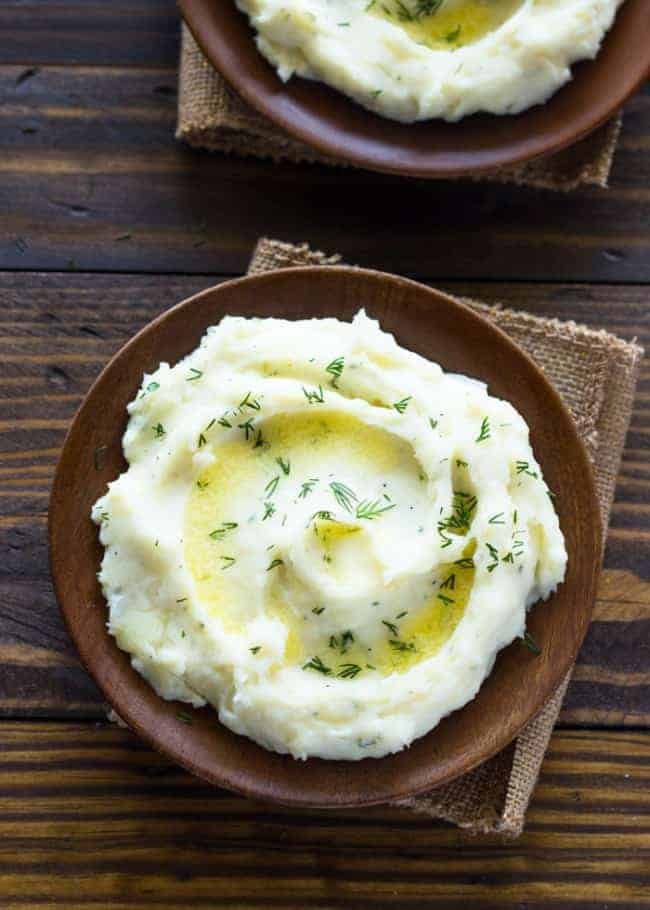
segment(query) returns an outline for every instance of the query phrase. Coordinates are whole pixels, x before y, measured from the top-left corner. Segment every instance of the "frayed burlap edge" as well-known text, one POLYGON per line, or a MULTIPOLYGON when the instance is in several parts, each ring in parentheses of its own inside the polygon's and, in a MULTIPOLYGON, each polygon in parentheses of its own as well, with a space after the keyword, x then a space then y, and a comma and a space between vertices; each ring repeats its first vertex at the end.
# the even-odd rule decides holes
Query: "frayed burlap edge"
MULTIPOLYGON (((296 140, 245 104, 227 85, 221 76, 204 57, 187 27, 183 24, 176 137, 194 147, 246 156, 254 156, 279 161, 318 163, 343 167, 349 166, 344 160, 327 156, 296 140)), ((533 161, 519 167, 476 176, 475 180, 512 184, 567 192, 582 186, 606 187, 621 126, 621 116, 616 116, 580 142, 554 155, 533 161)))

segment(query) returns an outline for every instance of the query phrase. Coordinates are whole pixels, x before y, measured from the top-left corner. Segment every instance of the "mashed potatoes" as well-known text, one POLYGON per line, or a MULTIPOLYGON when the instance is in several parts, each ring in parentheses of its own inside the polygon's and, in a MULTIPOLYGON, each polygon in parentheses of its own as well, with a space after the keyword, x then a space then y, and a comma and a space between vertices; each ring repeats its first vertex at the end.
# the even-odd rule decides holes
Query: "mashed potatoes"
POLYGON ((526 607, 550 594, 564 577, 567 553, 549 492, 529 444, 527 424, 509 403, 490 397, 483 383, 455 375, 404 349, 361 311, 351 324, 332 319, 297 321, 228 318, 208 330, 199 348, 173 368, 164 363, 145 379, 133 403, 123 445, 129 467, 92 508, 105 552, 99 577, 109 606, 109 630, 162 697, 216 706, 222 723, 266 747, 301 758, 356 759, 398 751, 474 697, 500 649, 525 632, 526 607))
POLYGON ((505 115, 518 112, 546 100, 569 79, 572 63, 595 56, 622 0, 237 0, 238 7, 247 14, 256 30, 258 47, 285 81, 295 74, 330 84, 368 108, 390 118, 406 122, 438 117, 454 121, 479 110, 505 115))

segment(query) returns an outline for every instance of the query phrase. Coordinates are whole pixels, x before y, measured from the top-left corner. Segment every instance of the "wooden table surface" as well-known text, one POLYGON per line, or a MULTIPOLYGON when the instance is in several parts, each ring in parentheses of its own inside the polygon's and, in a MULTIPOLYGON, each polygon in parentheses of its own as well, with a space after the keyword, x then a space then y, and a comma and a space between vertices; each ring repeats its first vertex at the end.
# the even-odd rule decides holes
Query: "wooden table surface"
POLYGON ((207 787, 162 760, 126 732, 106 723, 103 698, 81 666, 62 626, 47 571, 46 516, 50 482, 63 436, 82 395, 109 356, 143 324, 184 296, 244 270, 257 236, 264 234, 340 252, 350 261, 407 274, 445 289, 601 327, 650 346, 650 91, 647 87, 628 103, 610 191, 588 189, 569 195, 463 182, 431 183, 321 167, 273 164, 195 152, 174 142, 179 21, 173 0, 1 0, 0 10, 0 656, 0 908, 238 908, 505 908, 650 908, 650 369, 644 364, 617 489, 596 612, 535 792, 524 837, 508 845, 494 837, 469 838, 455 828, 386 808, 331 814, 270 808, 207 787))

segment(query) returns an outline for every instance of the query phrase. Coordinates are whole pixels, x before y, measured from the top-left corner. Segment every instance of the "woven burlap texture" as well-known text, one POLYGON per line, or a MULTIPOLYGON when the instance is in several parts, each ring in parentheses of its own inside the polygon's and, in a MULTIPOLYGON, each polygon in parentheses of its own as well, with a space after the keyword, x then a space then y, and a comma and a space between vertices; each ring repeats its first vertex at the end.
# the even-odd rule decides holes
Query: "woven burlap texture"
MULTIPOLYGON (((177 137, 193 146, 211 150, 281 160, 300 161, 346 166, 344 160, 331 158, 292 138, 280 128, 245 104, 227 85, 222 77, 205 58, 188 29, 183 24, 178 109, 177 137)), ((514 169, 496 172, 476 179, 566 191, 585 185, 606 187, 620 130, 621 118, 617 116, 583 140, 561 152, 514 169)))
MULTIPOLYGON (((491 320, 530 354, 551 380, 570 409, 594 466, 603 526, 606 530, 625 437, 631 414, 637 375, 643 351, 637 344, 624 341, 604 331, 594 331, 570 322, 546 319, 465 299, 463 300, 491 320)), ((452 822, 475 833, 498 833, 516 837, 523 829, 526 811, 568 683, 568 676, 541 711, 509 747, 470 773, 444 787, 397 803, 416 812, 452 822)), ((264 238, 257 243, 248 271, 252 274, 280 268, 311 265, 335 265, 341 258, 313 251, 305 244, 297 246, 264 238)))

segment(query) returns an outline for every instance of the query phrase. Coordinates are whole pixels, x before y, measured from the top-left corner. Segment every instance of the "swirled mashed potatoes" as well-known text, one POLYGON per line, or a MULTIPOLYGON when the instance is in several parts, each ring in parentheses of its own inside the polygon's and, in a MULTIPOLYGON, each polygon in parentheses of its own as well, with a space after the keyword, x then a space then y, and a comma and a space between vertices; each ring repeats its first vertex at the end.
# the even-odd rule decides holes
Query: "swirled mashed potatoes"
POLYGON ((129 466, 92 509, 105 550, 99 577, 110 609, 109 630, 162 697, 216 706, 222 723, 266 747, 301 758, 356 759, 398 751, 476 695, 499 650, 524 633, 526 608, 549 595, 564 577, 567 553, 549 492, 530 446, 527 424, 509 403, 490 396, 482 383, 444 372, 438 365, 404 349, 361 311, 350 324, 331 319, 296 321, 227 318, 207 331, 198 349, 174 367, 162 363, 128 407, 130 418, 122 443, 129 466))
POLYGON ((479 110, 509 115, 545 101, 570 78, 572 63, 595 56, 622 0, 235 0, 257 31, 257 46, 285 82, 294 74, 330 84, 368 108, 391 119, 407 122, 438 117, 454 121, 479 110))

